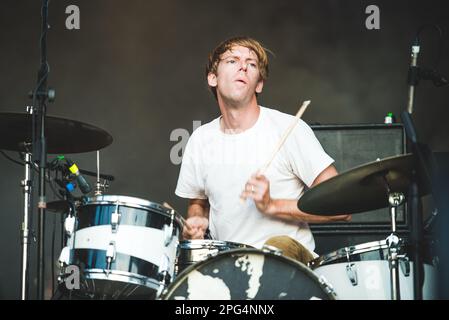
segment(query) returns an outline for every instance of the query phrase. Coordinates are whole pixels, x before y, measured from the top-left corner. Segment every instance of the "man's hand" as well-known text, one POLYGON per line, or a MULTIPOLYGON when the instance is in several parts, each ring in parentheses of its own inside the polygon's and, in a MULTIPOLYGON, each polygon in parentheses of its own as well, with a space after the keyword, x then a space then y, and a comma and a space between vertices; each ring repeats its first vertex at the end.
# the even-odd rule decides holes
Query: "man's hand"
MULTIPOLYGON (((245 189, 241 194, 241 199, 245 200, 248 198, 253 199, 258 210, 262 213, 271 217, 277 218, 290 223, 297 223, 300 221, 311 223, 324 223, 338 221, 345 221, 347 222, 351 220, 351 215, 347 215, 325 216, 309 214, 300 211, 297 204, 297 200, 287 199, 273 199, 270 195, 270 182, 264 175, 257 173, 252 175, 245 185, 245 189)), ((312 185, 313 186, 338 174, 334 167, 332 165, 328 167, 317 177, 312 185)))
POLYGON ((184 225, 182 234, 184 239, 204 239, 204 235, 208 227, 208 219, 205 217, 198 216, 194 216, 187 219, 184 225))
POLYGON ((271 210, 272 200, 270 196, 270 182, 263 174, 255 173, 251 177, 245 185, 245 188, 241 195, 241 199, 245 200, 248 198, 253 199, 258 210, 265 214, 270 214, 271 210))

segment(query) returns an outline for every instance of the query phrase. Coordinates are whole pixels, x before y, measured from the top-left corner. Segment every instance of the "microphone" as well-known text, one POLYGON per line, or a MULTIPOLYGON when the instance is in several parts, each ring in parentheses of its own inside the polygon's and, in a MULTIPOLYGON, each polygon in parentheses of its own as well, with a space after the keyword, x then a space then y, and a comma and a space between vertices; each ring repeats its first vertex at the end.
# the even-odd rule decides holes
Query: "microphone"
POLYGON ((69 168, 69 171, 76 176, 76 179, 78 183, 80 189, 83 194, 87 194, 91 191, 91 187, 89 184, 81 174, 76 164, 71 160, 66 158, 66 162, 69 168))
POLYGON ((409 70, 408 79, 409 90, 408 95, 408 101, 407 110, 410 114, 414 111, 413 110, 414 90, 419 81, 419 68, 417 67, 417 63, 418 55, 420 50, 419 41, 418 37, 416 37, 413 42, 412 47, 411 61, 409 70))

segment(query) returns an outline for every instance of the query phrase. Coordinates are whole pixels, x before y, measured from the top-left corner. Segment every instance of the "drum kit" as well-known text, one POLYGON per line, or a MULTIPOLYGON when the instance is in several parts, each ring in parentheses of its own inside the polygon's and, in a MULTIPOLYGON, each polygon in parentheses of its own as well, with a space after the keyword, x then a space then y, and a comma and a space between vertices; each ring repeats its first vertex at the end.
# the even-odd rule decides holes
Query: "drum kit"
MULTIPOLYGON (((65 243, 59 257, 60 269, 58 290, 64 290, 65 282, 70 275, 68 266, 76 266, 80 272, 80 288, 70 291, 70 298, 85 299, 317 299, 413 299, 413 262, 409 260, 410 248, 396 233, 396 208, 404 202, 415 166, 414 156, 406 154, 366 164, 336 176, 306 191, 297 205, 304 212, 325 215, 352 214, 386 207, 390 207, 392 232, 387 239, 341 248, 317 258, 306 265, 281 255, 279 251, 267 246, 261 250, 242 244, 211 239, 181 240, 184 218, 172 208, 148 200, 122 195, 105 195, 100 181, 99 164, 97 158, 97 187, 94 195, 75 202, 70 199, 47 203, 47 210, 65 214, 64 231, 65 243)), ((112 137, 104 130, 77 121, 47 116, 48 153, 80 153, 102 149, 112 143, 112 137)), ((0 118, 0 148, 26 153, 26 162, 30 165, 31 118, 29 114, 1 113, 0 118)), ((425 260, 423 294, 424 299, 435 299, 436 268, 425 260)), ((419 180, 420 196, 429 193, 427 186, 419 180)), ((28 183, 23 183, 25 197, 30 192, 28 183)), ((29 180, 30 172, 26 172, 25 181, 29 180)), ((33 162, 31 169, 39 165, 33 162)), ((23 257, 28 256, 24 248, 23 257)))
POLYGON ((419 197, 430 193, 429 181, 417 170, 418 164, 414 154, 406 154, 375 161, 356 167, 326 181, 307 191, 298 202, 298 207, 305 212, 324 215, 333 215, 343 212, 354 214, 366 211, 389 207, 391 223, 391 233, 386 239, 342 248, 321 256, 308 264, 318 274, 325 277, 338 289, 339 299, 414 299, 418 296, 423 299, 437 299, 437 272, 433 261, 424 261, 421 256, 422 248, 422 217, 415 217, 415 222, 410 238, 415 241, 406 241, 397 235, 396 216, 398 206, 405 202, 406 197, 413 197, 413 186, 419 185, 419 197))

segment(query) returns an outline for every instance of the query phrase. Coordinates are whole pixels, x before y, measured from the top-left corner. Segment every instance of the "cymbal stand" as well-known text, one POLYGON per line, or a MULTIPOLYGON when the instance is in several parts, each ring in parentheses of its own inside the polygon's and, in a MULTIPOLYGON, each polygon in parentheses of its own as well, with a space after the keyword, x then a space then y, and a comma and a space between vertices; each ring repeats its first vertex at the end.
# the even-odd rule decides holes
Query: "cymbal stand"
POLYGON ((94 193, 95 196, 101 196, 109 186, 108 181, 105 179, 103 183, 101 183, 100 178, 101 174, 100 173, 100 159, 99 150, 97 150, 97 178, 96 185, 94 193))
POLYGON ((21 181, 21 185, 23 189, 24 199, 24 211, 22 227, 22 254, 21 277, 21 299, 24 300, 28 299, 28 290, 27 286, 28 282, 28 261, 29 253, 28 255, 29 233, 29 217, 30 211, 32 183, 31 182, 31 172, 32 168, 31 159, 31 153, 28 152, 24 154, 25 160, 25 179, 21 181))
POLYGON ((388 247, 388 259, 390 271, 391 293, 391 300, 400 300, 400 291, 399 268, 399 263, 400 239, 396 232, 396 219, 397 207, 403 203, 405 199, 404 193, 394 192, 389 192, 388 197, 390 208, 391 221, 392 229, 392 233, 388 236, 386 240, 388 247))

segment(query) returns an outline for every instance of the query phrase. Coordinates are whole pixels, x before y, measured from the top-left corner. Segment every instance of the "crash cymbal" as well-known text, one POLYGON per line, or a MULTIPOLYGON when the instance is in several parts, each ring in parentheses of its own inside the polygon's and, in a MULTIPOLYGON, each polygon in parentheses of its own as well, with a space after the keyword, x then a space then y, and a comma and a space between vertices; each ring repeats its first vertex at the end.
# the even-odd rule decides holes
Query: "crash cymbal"
MULTIPOLYGON (((45 133, 47 140, 47 150, 48 154, 65 153, 63 154, 88 152, 98 150, 104 148, 112 143, 112 136, 102 129, 78 121, 61 118, 46 116, 45 129, 45 133)), ((23 143, 30 143, 32 138, 31 131, 32 131, 31 114, 9 113, 0 113, 0 149, 16 151, 24 151, 23 143)))
MULTIPOLYGON (((298 208, 302 211, 307 213, 325 216, 343 214, 354 214, 384 208, 389 206, 387 184, 392 192, 402 192, 406 196, 412 179, 412 173, 415 167, 415 158, 410 154, 406 154, 368 163, 349 170, 319 184, 305 192, 298 202, 298 208)), ((418 187, 421 196, 428 193, 428 188, 418 176, 418 187)))

